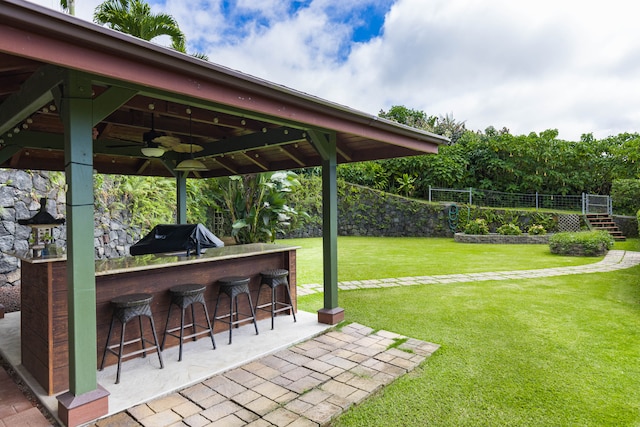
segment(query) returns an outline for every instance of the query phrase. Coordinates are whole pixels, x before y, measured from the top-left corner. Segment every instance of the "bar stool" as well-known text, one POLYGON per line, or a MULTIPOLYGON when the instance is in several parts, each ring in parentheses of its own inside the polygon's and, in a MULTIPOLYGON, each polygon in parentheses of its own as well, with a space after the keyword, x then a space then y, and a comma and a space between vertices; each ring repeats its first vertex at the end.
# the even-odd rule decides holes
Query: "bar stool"
POLYGON ((147 351, 156 349, 160 364, 161 369, 164 367, 160 348, 157 337, 153 318, 150 305, 153 296, 145 293, 131 294, 125 295, 112 299, 111 303, 114 309, 104 350, 100 370, 103 370, 107 353, 110 352, 118 357, 116 381, 114 382, 118 384, 120 380, 121 364, 123 358, 141 354, 145 357, 147 351), (125 342, 125 330, 127 322, 137 317, 139 321, 140 337, 125 342), (121 322, 121 335, 119 344, 109 345, 116 318, 121 322), (142 320, 143 316, 149 317, 153 338, 153 342, 144 338, 144 334, 142 320), (125 354, 123 351, 125 346, 137 343, 141 343, 142 349, 129 352, 125 354), (153 345, 147 348, 145 346, 145 342, 153 345), (113 350, 118 347, 117 351, 113 350))
POLYGON ((197 284, 183 284, 185 285, 174 286, 169 289, 171 296, 171 302, 169 307, 165 329, 161 346, 161 350, 164 350, 165 342, 168 334, 179 339, 179 356, 178 361, 182 361, 182 356, 183 340, 191 338, 196 341, 197 336, 207 333, 209 334, 212 342, 213 348, 216 348, 213 331, 204 297, 206 286, 197 284), (169 324, 173 305, 179 306, 181 310, 180 327, 169 328, 169 324), (206 326, 196 322, 194 305, 197 303, 201 304, 203 308, 206 321, 206 326), (191 308, 191 323, 185 325, 185 310, 190 306, 191 308), (184 329, 192 326, 192 334, 184 336, 184 329), (196 327, 204 328, 200 331, 197 331, 196 327), (177 330, 180 333, 176 334, 177 330))
POLYGON ((272 269, 260 272, 261 280, 259 287, 255 310, 269 311, 271 314, 271 329, 274 330, 274 318, 276 313, 290 310, 293 316, 294 322, 297 322, 290 292, 288 280, 288 270, 284 269, 272 269), (260 300, 260 296, 263 286, 265 285, 271 288, 271 300, 270 302, 258 305, 260 300), (282 285, 284 285, 285 295, 288 299, 289 303, 276 300, 276 288, 282 285))
POLYGON ((220 286, 213 318, 214 322, 219 321, 229 324, 229 344, 232 344, 232 331, 234 324, 237 328, 239 324, 244 322, 253 321, 256 333, 258 336, 258 330, 255 313, 251 299, 249 288, 249 284, 250 278, 240 277, 226 277, 218 280, 220 286), (229 313, 221 316, 217 316, 219 304, 222 294, 226 294, 229 299, 229 313), (240 313, 238 309, 238 301, 237 297, 242 294, 246 294, 248 300, 250 313, 240 313), (241 314, 246 318, 240 319, 241 314), (227 318, 228 316, 229 320, 221 320, 227 318))

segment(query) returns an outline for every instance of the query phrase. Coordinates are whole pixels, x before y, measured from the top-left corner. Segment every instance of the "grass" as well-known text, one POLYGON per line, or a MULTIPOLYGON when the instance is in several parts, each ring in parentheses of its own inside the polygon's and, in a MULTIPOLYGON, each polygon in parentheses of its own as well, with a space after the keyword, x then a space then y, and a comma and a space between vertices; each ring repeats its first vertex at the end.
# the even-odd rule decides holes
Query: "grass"
MULTIPOLYGON (((340 306, 345 308, 346 320, 440 344, 441 348, 418 369, 396 381, 372 398, 353 408, 335 422, 336 426, 605 426, 636 426, 640 425, 640 314, 640 267, 615 272, 539 279, 431 285, 340 292, 340 306)), ((457 252, 447 252, 448 244, 437 239, 421 239, 420 252, 425 260, 418 275, 460 272, 466 259, 472 261, 474 271, 507 269, 516 266, 528 268, 567 262, 572 265, 579 260, 561 260, 531 246, 516 248, 461 247, 457 252), (511 258, 526 258, 525 263, 511 258)), ((399 239, 387 246, 388 239, 357 239, 352 243, 340 238, 340 280, 353 280, 345 271, 357 273, 382 271, 395 275, 415 275, 411 273, 399 274, 382 255, 369 247, 394 247, 383 252, 413 258, 417 243, 409 239, 399 239), (357 254, 360 246, 369 256, 357 254), (351 258, 358 267, 349 266, 351 258)), ((320 295, 299 298, 299 308, 314 312, 323 305, 320 295)), ((299 252, 298 269, 307 263, 306 257, 313 252, 312 244, 299 252)), ((638 248, 640 243, 635 239, 616 245, 616 249, 638 248)))
MULTIPOLYGON (((360 237, 338 237, 338 280, 342 281, 445 274, 521 270, 579 265, 596 262, 603 257, 567 257, 551 254, 548 245, 489 245, 456 243, 452 238, 382 238, 360 237)), ((300 246, 297 255, 298 274, 297 279, 299 284, 322 283, 322 238, 310 238, 308 239, 287 239, 279 242, 300 246)))

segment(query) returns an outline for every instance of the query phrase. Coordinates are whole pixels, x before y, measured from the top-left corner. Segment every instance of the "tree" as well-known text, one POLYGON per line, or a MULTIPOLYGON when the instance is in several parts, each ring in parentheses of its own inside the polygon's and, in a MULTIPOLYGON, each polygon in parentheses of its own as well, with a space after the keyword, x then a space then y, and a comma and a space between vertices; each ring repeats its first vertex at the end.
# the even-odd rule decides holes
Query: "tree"
POLYGON ((60 0, 60 4, 63 10, 63 11, 67 12, 71 15, 75 15, 75 0, 60 0))
POLYGON ((381 110, 378 115, 379 117, 384 118, 409 126, 434 133, 437 120, 438 120, 436 116, 428 116, 425 112, 407 108, 408 107, 395 105, 390 108, 388 112, 381 110))
POLYGON ((164 35, 171 37, 173 48, 181 52, 185 52, 185 37, 177 22, 171 15, 162 13, 158 14, 152 14, 150 6, 146 3, 140 0, 108 0, 97 6, 94 12, 94 22, 101 25, 105 25, 115 30, 135 36, 144 40, 150 41, 157 37, 164 35))

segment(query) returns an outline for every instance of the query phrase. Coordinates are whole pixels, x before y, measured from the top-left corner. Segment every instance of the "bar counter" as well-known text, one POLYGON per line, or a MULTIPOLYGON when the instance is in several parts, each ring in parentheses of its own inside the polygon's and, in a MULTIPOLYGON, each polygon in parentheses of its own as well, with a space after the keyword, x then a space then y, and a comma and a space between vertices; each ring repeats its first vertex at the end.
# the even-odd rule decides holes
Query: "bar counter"
MULTIPOLYGON (((180 284, 193 283, 206 285, 205 298, 210 316, 213 316, 218 290, 217 279, 227 276, 237 276, 250 277, 251 300, 256 304, 261 271, 276 268, 289 269, 289 284, 294 307, 297 312, 296 273, 296 247, 271 244, 250 244, 209 248, 201 256, 161 255, 146 255, 96 261, 97 364, 100 363, 112 315, 111 298, 125 294, 145 292, 153 295, 152 310, 157 334, 161 342, 170 303, 169 288, 180 284)), ((33 258, 26 254, 14 254, 21 262, 21 350, 22 364, 42 386, 47 393, 56 394, 68 389, 68 325, 66 260, 65 256, 57 257, 33 258)), ((172 310, 171 326, 179 325, 180 310, 172 310)), ((178 345, 178 339, 168 336, 165 347, 178 345)), ((227 325, 218 322, 214 325, 216 333, 228 329, 227 325)), ((248 309, 244 298, 239 298, 240 311, 245 313, 248 309)), ((270 300, 270 292, 263 291, 260 303, 270 300)), ((269 317, 269 313, 260 310, 256 313, 259 319, 269 317)), ((115 364, 116 357, 108 354, 106 365, 115 364)), ((151 331, 145 321, 145 334, 151 340, 151 331)), ((220 307, 224 315, 228 310, 228 301, 220 307)), ((196 317, 202 320, 202 311, 196 306, 196 317)), ((130 332, 137 332, 138 327, 128 327, 127 338, 130 332)), ((186 310, 186 320, 190 319, 190 310, 186 310)), ((176 361, 165 361, 165 363, 179 363, 176 361)), ((215 344, 222 345, 227 341, 215 344)))

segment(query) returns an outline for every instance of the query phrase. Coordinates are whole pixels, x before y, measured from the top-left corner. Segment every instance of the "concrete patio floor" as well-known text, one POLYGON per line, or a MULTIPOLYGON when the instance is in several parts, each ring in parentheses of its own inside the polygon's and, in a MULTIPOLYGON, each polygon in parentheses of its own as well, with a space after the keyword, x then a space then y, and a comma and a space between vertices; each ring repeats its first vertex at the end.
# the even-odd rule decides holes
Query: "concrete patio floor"
MULTIPOLYGON (((89 424, 98 427, 133 426, 155 427, 164 426, 317 426, 324 425, 347 409, 420 364, 437 349, 437 345, 354 324, 335 330, 317 322, 317 315, 299 311, 296 324, 290 316, 277 316, 274 330, 270 330, 270 318, 258 322, 260 334, 256 336, 252 324, 233 330, 233 343, 228 345, 228 332, 215 334, 217 349, 213 350, 209 338, 185 343, 182 362, 177 362, 178 348, 169 348, 163 351, 164 369, 160 369, 157 357, 136 358, 123 363, 120 385, 115 383, 115 365, 98 372, 98 382, 111 393, 109 399, 109 416, 89 424)), ((57 398, 48 395, 20 365, 19 313, 8 313, 0 323, 0 351, 51 414, 57 418, 57 398)), ((51 425, 25 398, 19 405, 37 420, 24 425, 37 427, 51 425)), ((23 422, 25 414, 8 413, 7 424, 0 417, 0 427, 11 426, 17 417, 23 422)))

